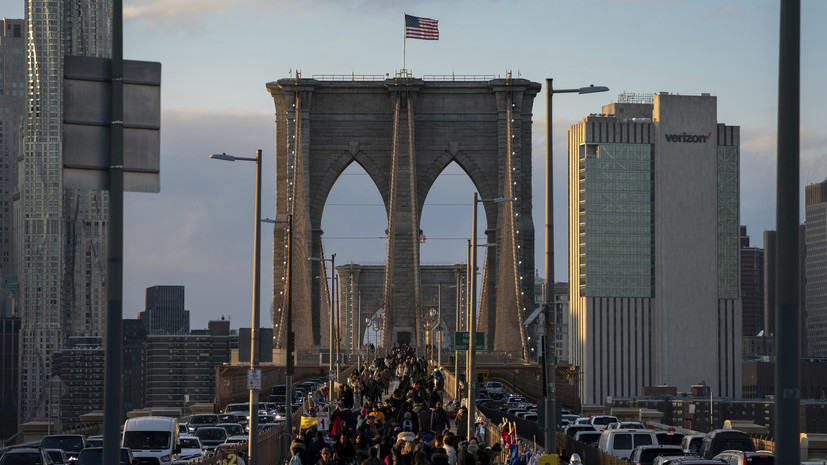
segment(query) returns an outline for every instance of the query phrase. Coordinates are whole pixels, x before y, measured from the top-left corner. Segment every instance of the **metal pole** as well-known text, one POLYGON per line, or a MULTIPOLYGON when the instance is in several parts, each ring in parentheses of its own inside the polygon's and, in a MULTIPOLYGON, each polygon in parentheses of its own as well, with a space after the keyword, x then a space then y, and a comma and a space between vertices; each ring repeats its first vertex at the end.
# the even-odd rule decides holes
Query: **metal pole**
POLYGON ((476 387, 475 366, 476 326, 476 257, 477 253, 476 248, 477 242, 476 238, 477 232, 477 202, 478 204, 477 192, 473 192, 472 228, 470 270, 471 271, 470 288, 470 292, 471 296, 469 308, 469 367, 468 400, 468 423, 467 438, 469 441, 474 438, 475 428, 475 407, 474 403, 476 387))
POLYGON ((799 333, 800 329, 799 264, 799 231, 800 135, 800 0, 782 0, 780 6, 779 87, 778 100, 778 123, 777 217, 776 297, 776 334, 777 358, 775 366, 775 437, 776 443, 775 454, 778 464, 800 463, 799 437, 800 429, 799 365, 800 359, 799 333))
MULTIPOLYGON (((252 303, 251 352, 250 369, 255 379, 260 379, 259 366, 260 291, 261 243, 260 233, 261 215, 261 178, 262 150, 258 149, 256 153, 256 179, 254 235, 254 277, 252 303)), ((259 392, 255 385, 251 385, 249 394, 250 402, 250 409, 248 455, 250 465, 258 465, 258 414, 259 392)))
MULTIPOLYGON (((470 282, 472 270, 471 269, 471 240, 467 240, 467 250, 466 273, 466 299, 464 313, 465 321, 463 326, 465 331, 469 331, 469 325, 468 315, 470 314, 470 282)), ((465 368, 464 366, 466 385, 466 397, 470 386, 470 374, 469 370, 470 364, 470 350, 466 349, 465 358, 465 368)), ((469 332, 469 347, 472 339, 469 332)))
POLYGON ((456 280, 457 286, 455 308, 455 335, 454 339, 455 365, 454 369, 455 383, 455 398, 459 398, 459 351, 456 345, 456 332, 460 331, 461 295, 461 291, 462 287, 460 283, 460 268, 457 266, 456 273, 456 280))
POLYGON ((341 321, 340 304, 340 297, 338 294, 339 289, 338 288, 339 284, 338 277, 334 268, 333 273, 333 281, 334 297, 336 313, 336 337, 335 341, 336 351, 336 382, 341 382, 340 377, 340 341, 341 337, 340 332, 341 321))
POLYGON ((286 429, 288 433, 292 435, 292 412, 293 390, 292 386, 294 371, 294 352, 295 340, 292 329, 292 236, 293 218, 292 214, 287 216, 287 225, 288 229, 287 234, 287 302, 286 309, 287 313, 286 324, 287 343, 286 352, 286 393, 287 397, 286 408, 286 429))
POLYGON ((362 316, 361 309, 361 289, 358 292, 358 323, 357 321, 358 329, 357 360, 357 364, 361 365, 361 352, 363 343, 363 339, 361 325, 362 316))
POLYGON ((118 463, 120 451, 120 436, 122 400, 122 383, 123 329, 122 325, 123 309, 123 204, 124 191, 123 170, 123 9, 122 0, 113 0, 112 29, 110 150, 109 171, 109 229, 106 290, 108 302, 106 321, 105 347, 104 432, 102 459, 103 463, 118 463))
POLYGON ((442 365, 441 360, 442 337, 441 320, 441 283, 438 283, 438 298, 437 317, 438 333, 437 364, 440 369, 442 365))
POLYGON ((334 372, 333 361, 334 353, 333 355, 334 345, 334 317, 333 280, 333 271, 335 268, 335 253, 331 255, 331 269, 329 293, 329 303, 330 307, 329 314, 330 324, 329 333, 329 360, 328 387, 329 385, 328 400, 331 405, 332 403, 335 384, 333 379, 331 376, 334 372))
POLYGON ((554 436, 555 422, 555 377, 553 360, 555 356, 554 345, 554 326, 555 322, 553 308, 554 258, 553 229, 553 160, 552 137, 552 98, 553 94, 552 79, 546 79, 546 86, 547 99, 546 106, 546 154, 545 213, 545 289, 544 316, 545 320, 543 352, 544 394, 544 446, 548 454, 556 454, 556 442, 554 436))

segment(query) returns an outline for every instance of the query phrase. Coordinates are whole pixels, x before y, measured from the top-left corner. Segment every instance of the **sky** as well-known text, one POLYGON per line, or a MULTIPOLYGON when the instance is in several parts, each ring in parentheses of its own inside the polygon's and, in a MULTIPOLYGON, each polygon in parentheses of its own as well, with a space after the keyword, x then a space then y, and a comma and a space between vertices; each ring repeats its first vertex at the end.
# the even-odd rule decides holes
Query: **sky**
MULTIPOLYGON (((698 94, 709 93, 718 97, 718 122, 741 127, 741 224, 747 225, 753 246, 761 246, 762 231, 775 228, 775 199, 779 2, 763 0, 718 1, 706 0, 436 0, 124 0, 124 58, 162 62, 161 193, 127 193, 125 197, 124 316, 134 318, 144 307, 144 289, 154 285, 184 285, 193 328, 205 328, 209 320, 227 317, 233 328, 250 326, 253 262, 254 164, 209 160, 209 154, 219 152, 252 158, 257 148, 264 150, 263 217, 274 218, 275 139, 273 102, 265 86, 298 70, 307 78, 316 75, 392 75, 403 67, 403 13, 439 20, 439 41, 407 40, 405 66, 415 75, 513 75, 544 84, 551 77, 556 88, 573 88, 592 84, 610 87, 610 92, 589 95, 561 94, 553 98, 555 276, 559 282, 567 279, 566 131, 569 125, 615 101, 621 92, 698 94)), ((386 219, 379 194, 353 164, 334 186, 324 212, 325 252, 337 254, 336 263, 380 263, 384 261, 386 219)), ((802 0, 801 55, 801 186, 827 179, 827 93, 819 87, 827 71, 825 56, 827 1, 802 0)), ((423 264, 466 262, 465 240, 470 237, 472 182, 453 164, 438 180, 428 196, 420 223, 428 239, 420 250, 423 264)), ((536 269, 543 269, 545 141, 545 87, 535 100, 532 145, 536 269)), ((272 296, 272 226, 262 226, 262 325, 269 325, 272 296)), ((4 1, 0 15, 22 19, 24 0, 4 1)))

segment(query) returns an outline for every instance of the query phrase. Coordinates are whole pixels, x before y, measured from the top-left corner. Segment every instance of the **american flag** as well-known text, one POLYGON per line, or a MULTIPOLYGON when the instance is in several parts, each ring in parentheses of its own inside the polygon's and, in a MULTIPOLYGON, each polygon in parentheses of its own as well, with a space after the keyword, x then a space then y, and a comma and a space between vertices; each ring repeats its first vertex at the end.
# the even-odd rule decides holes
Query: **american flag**
POLYGON ((405 38, 421 39, 428 40, 439 40, 438 20, 413 16, 405 14, 405 25, 406 29, 405 38))

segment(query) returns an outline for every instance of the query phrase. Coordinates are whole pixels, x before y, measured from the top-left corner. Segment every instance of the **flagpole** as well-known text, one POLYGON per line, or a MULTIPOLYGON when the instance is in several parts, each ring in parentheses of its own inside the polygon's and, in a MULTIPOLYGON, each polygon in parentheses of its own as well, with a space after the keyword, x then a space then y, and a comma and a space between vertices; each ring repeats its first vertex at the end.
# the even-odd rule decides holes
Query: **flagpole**
POLYGON ((405 72, 406 58, 406 19, 407 15, 408 14, 404 13, 403 20, 403 72, 405 72))

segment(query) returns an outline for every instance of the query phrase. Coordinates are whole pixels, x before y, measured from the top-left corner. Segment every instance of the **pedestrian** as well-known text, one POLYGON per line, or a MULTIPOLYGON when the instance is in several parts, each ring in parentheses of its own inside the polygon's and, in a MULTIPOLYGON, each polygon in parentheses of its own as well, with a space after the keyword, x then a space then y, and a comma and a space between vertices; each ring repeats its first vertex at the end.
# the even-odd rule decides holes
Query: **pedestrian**
POLYGON ((456 428, 456 435, 460 438, 467 438, 468 417, 468 413, 467 409, 464 405, 455 416, 454 421, 456 428))
MULTIPOLYGON (((442 406, 441 401, 437 401, 434 408, 431 413, 430 430, 437 434, 441 434, 445 429, 448 429, 448 420, 447 413, 442 406)), ((455 465, 452 462, 451 465, 455 465)))

